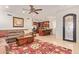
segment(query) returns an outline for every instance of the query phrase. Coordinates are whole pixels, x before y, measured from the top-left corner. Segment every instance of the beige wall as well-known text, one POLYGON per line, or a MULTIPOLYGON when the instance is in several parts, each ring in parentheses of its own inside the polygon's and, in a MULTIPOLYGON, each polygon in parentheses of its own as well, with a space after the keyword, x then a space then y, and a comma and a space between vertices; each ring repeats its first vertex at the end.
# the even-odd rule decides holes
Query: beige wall
MULTIPOLYGON (((2 10, 0 9, 0 30, 2 30, 2 29, 17 29, 17 28, 13 28, 13 16, 17 17, 24 18, 24 27, 22 27, 22 29, 29 29, 32 28, 32 18, 30 18, 29 20, 27 19, 28 17, 26 15, 23 15, 22 13, 15 13, 15 12, 12 12, 13 13, 7 12, 5 10, 2 10), (11 16, 8 15, 8 14, 11 14, 11 16)), ((18 28, 18 29, 21 29, 21 28, 18 28)))

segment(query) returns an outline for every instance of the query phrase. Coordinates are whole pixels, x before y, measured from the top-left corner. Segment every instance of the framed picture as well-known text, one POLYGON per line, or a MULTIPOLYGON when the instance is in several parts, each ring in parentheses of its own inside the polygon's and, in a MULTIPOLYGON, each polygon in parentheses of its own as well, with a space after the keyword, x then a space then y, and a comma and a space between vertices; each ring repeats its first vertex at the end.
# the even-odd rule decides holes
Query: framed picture
POLYGON ((24 19, 22 18, 17 17, 13 17, 13 27, 24 27, 24 19))
POLYGON ((76 15, 74 14, 68 14, 64 16, 63 19, 63 40, 74 42, 76 42, 76 15))

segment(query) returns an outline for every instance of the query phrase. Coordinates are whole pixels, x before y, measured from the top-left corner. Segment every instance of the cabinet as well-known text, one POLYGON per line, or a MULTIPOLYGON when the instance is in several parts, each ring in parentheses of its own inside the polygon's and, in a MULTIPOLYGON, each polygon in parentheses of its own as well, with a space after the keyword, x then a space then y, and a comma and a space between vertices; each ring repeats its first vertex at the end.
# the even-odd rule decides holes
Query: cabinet
POLYGON ((52 31, 52 29, 44 29, 46 30, 40 29, 39 32, 40 37, 41 36, 50 35, 52 31))

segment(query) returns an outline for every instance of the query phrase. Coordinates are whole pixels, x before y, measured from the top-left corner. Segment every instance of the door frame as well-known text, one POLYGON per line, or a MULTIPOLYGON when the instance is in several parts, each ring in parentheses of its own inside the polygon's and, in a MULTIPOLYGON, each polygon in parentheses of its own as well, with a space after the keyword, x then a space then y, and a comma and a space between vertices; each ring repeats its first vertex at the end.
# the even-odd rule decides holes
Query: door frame
POLYGON ((63 17, 63 40, 72 42, 76 42, 76 14, 71 13, 66 15, 63 17), (67 17, 68 16, 73 16, 73 40, 65 39, 65 17, 67 17))

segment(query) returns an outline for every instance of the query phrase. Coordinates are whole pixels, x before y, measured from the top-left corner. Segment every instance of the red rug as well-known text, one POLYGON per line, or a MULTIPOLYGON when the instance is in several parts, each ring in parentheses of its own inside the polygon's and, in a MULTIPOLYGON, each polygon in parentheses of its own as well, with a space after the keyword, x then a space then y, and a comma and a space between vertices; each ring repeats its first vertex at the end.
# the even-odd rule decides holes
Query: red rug
POLYGON ((70 49, 65 48, 60 46, 56 46, 56 45, 45 42, 43 42, 39 40, 35 40, 33 43, 26 45, 28 44, 21 46, 17 46, 17 44, 15 43, 10 43, 9 46, 10 44, 10 48, 9 53, 12 54, 71 54, 72 52, 72 50, 70 49))

